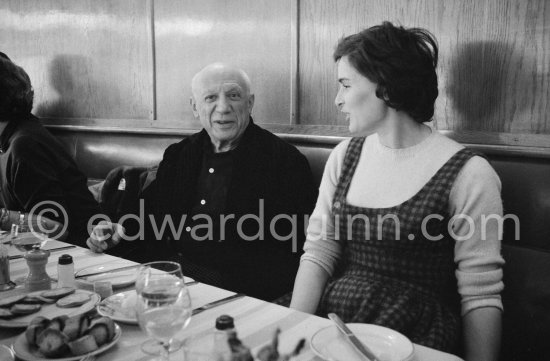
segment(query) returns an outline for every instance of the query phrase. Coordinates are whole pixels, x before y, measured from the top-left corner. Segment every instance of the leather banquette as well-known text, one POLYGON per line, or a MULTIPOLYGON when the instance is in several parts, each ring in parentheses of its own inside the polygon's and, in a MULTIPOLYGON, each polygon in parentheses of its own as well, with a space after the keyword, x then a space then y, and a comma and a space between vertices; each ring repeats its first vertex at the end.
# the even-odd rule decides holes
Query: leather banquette
MULTIPOLYGON (((504 273, 505 289, 503 293, 504 312, 501 360, 546 360, 550 354, 550 260, 550 155, 528 155, 512 148, 506 149, 483 146, 470 147, 485 154, 501 178, 503 203, 506 214, 515 215, 519 220, 519 237, 515 237, 517 228, 513 221, 507 219, 504 224, 503 256, 506 262, 504 273)), ((123 165, 134 166, 151 166, 159 163, 167 146, 180 140, 193 131, 146 131, 137 129, 129 131, 72 127, 50 126, 50 130, 62 143, 74 158, 81 169, 90 179, 104 179, 113 168, 123 165)), ((314 137, 290 135, 280 135, 284 139, 297 146, 308 159, 316 181, 320 182, 325 163, 333 147, 344 138, 336 137, 314 137)))

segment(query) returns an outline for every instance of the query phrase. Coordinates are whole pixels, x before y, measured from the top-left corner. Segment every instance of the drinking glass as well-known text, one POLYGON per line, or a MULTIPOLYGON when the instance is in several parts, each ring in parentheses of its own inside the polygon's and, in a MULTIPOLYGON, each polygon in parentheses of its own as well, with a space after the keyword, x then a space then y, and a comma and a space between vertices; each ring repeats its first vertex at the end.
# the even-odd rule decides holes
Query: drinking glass
POLYGON ((37 233, 31 232, 19 232, 17 236, 12 236, 10 242, 14 246, 19 250, 23 252, 31 252, 40 250, 42 246, 46 243, 48 239, 45 235, 37 233))
MULTIPOLYGON (((13 225, 9 243, 15 247, 20 251, 25 253, 25 258, 28 264, 30 273, 31 268, 29 258, 29 254, 34 253, 35 258, 39 257, 44 259, 46 263, 50 252, 41 251, 41 248, 45 245, 48 240, 46 235, 29 230, 31 229, 27 226, 22 224, 20 225, 13 225)), ((25 283, 27 276, 15 280, 16 284, 25 283)))
POLYGON ((189 324, 192 312, 191 299, 182 274, 179 263, 159 261, 161 262, 152 262, 141 266, 138 270, 136 282, 137 301, 136 306, 136 314, 140 327, 150 336, 155 339, 146 341, 142 345, 142 350, 147 353, 155 355, 160 353, 160 360, 169 360, 169 352, 178 349, 181 345, 176 345, 172 342, 175 335, 189 324))

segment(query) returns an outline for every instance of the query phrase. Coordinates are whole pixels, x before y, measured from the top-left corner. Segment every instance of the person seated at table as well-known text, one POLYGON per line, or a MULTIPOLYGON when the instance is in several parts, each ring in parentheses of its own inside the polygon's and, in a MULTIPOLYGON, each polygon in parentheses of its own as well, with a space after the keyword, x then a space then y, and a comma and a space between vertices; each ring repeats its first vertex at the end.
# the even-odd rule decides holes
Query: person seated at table
POLYGON ((74 161, 57 140, 43 127, 38 119, 31 113, 34 94, 28 74, 20 67, 11 61, 6 54, 0 52, 0 206, 3 207, 0 213, 0 226, 2 230, 10 230, 12 223, 34 231, 48 234, 48 236, 84 246, 88 235, 87 224, 91 216, 99 212, 98 204, 88 190, 86 177, 79 171, 74 161))
MULTIPOLYGON (((291 291, 304 238, 304 219, 312 210, 318 193, 307 160, 296 148, 253 123, 251 113, 255 99, 248 75, 242 70, 220 62, 205 67, 192 78, 192 110, 203 126, 203 130, 167 148, 153 180, 143 193, 147 220, 150 214, 154 215, 154 222, 147 222, 147 245, 157 249, 160 253, 153 256, 154 249, 148 254, 148 258, 169 259, 174 257, 181 263, 184 274, 203 282, 266 300, 272 300, 291 291), (164 250, 163 244, 152 241, 163 239, 170 246, 164 250), (168 222, 173 222, 176 232, 171 231, 168 222)), ((122 228, 116 224, 104 222, 94 229, 88 241, 91 250, 101 252, 120 241, 122 228), (104 241, 112 235, 111 242, 104 241)))
POLYGON ((316 206, 309 223, 303 255, 295 283, 291 305, 294 309, 326 316, 330 311, 340 315, 345 322, 373 323, 391 328, 403 333, 416 343, 452 353, 460 352, 461 329, 463 332, 465 356, 467 360, 496 360, 499 350, 502 306, 500 293, 503 288, 500 236, 496 220, 481 224, 485 216, 502 215, 499 178, 487 161, 456 142, 445 137, 424 123, 433 119, 435 101, 438 94, 436 69, 438 58, 438 47, 433 35, 424 29, 399 27, 386 22, 340 40, 334 53, 338 75, 339 89, 335 99, 336 106, 347 116, 350 132, 357 136, 341 143, 333 150, 326 165, 316 206))

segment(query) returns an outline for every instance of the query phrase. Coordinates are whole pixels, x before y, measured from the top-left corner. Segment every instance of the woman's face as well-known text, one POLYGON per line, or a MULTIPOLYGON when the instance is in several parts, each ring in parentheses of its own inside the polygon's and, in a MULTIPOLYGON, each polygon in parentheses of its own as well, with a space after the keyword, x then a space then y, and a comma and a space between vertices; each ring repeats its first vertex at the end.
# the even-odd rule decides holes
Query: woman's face
POLYGON ((389 108, 383 101, 376 96, 376 91, 377 85, 359 73, 349 62, 346 55, 339 60, 337 65, 338 71, 339 90, 335 99, 335 104, 342 112, 346 114, 346 118, 349 122, 349 129, 351 133, 356 133, 362 135, 367 135, 377 132, 387 116, 389 108))

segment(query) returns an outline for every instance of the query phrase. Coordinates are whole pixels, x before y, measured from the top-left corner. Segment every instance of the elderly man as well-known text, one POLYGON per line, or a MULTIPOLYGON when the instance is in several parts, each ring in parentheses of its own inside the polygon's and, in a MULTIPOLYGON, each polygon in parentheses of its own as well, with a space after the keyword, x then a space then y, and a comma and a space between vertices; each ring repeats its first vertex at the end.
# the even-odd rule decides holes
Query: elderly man
MULTIPOLYGON (((224 64, 216 63, 203 68, 193 79, 191 104, 194 115, 200 119, 204 129, 200 132, 168 147, 158 168, 155 179, 143 192, 147 220, 153 214, 152 222, 147 222, 146 241, 149 249, 163 249, 155 258, 171 259, 174 254, 181 264, 184 274, 201 281, 267 300, 272 300, 291 290, 304 237, 303 223, 313 208, 317 193, 307 160, 297 149, 254 124, 250 115, 256 98, 251 92, 250 80, 244 71, 224 64), (159 239, 164 240, 169 247, 159 247, 159 239)), ((108 224, 95 228, 87 243, 93 251, 103 251, 124 237, 115 231, 116 225, 108 224), (105 236, 114 233, 111 242, 104 242, 105 236)))
POLYGON ((99 207, 87 187, 87 179, 78 169, 75 162, 56 139, 43 127, 38 119, 31 114, 34 95, 30 79, 26 72, 14 63, 4 54, 0 52, 0 206, 0 229, 10 230, 12 223, 30 227, 30 230, 46 233, 50 236, 63 239, 68 236, 67 241, 83 245, 88 237, 87 222, 94 214, 99 213, 99 207))

